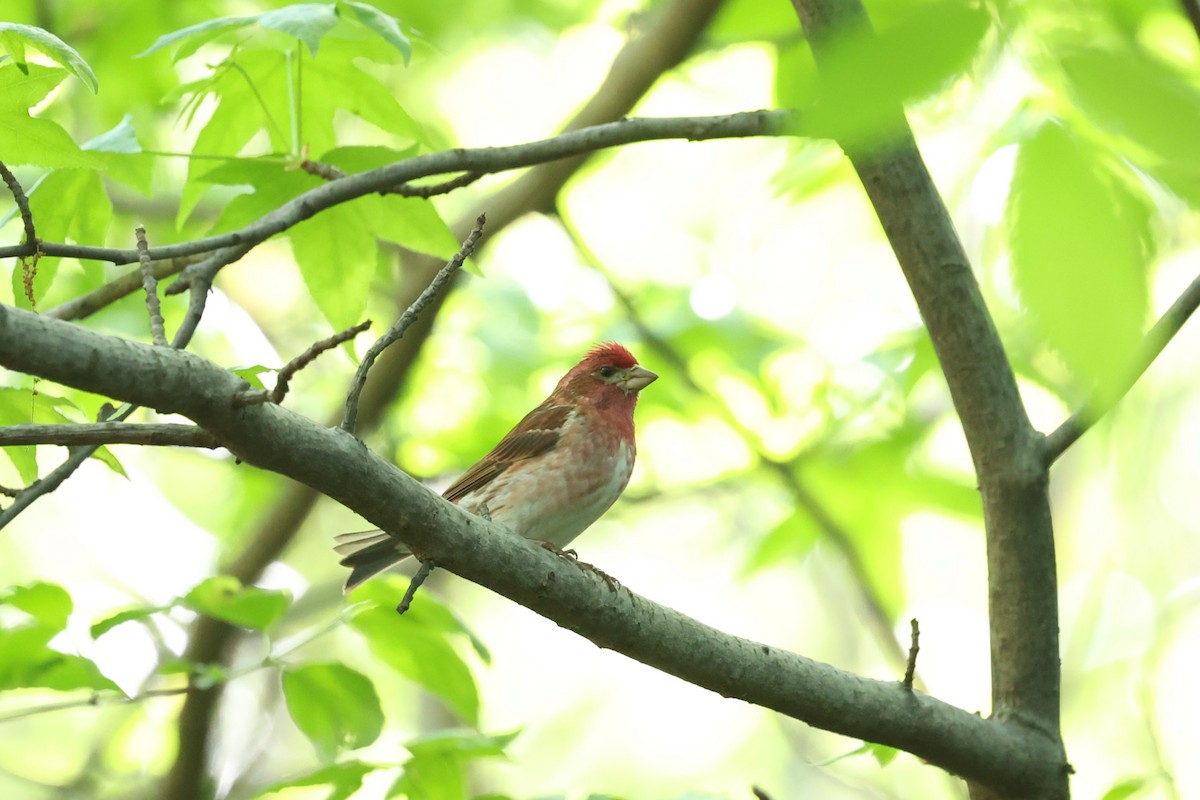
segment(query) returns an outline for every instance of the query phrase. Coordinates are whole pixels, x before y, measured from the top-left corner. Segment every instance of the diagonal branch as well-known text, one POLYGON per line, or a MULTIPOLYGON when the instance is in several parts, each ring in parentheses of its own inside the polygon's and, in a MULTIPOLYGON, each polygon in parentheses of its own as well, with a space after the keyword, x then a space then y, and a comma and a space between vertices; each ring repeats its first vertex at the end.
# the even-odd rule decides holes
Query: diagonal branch
MULTIPOLYGON (((152 261, 224 250, 243 252, 327 208, 413 180, 450 173, 469 172, 489 174, 547 163, 631 143, 673 139, 700 141, 717 139, 793 135, 800 119, 796 111, 750 111, 714 116, 627 119, 596 125, 535 142, 501 147, 461 148, 415 157, 327 183, 302 194, 237 231, 188 242, 152 248, 147 252, 152 261)), ((107 261, 120 265, 138 260, 138 249, 110 248, 40 242, 40 251, 43 255, 107 261)), ((38 242, 0 248, 0 258, 32 255, 38 248, 38 242)), ((184 272, 185 278, 197 270, 192 266, 184 272)))
POLYGON ((369 373, 379 355, 389 346, 400 339, 424 309, 432 303, 443 291, 468 257, 472 255, 483 232, 487 217, 481 213, 477 218, 474 227, 457 252, 437 274, 427 287, 406 310, 392 327, 372 345, 358 367, 346 399, 345 412, 341 426, 347 432, 354 433, 358 414, 358 407, 361 394, 369 373))
POLYGON ((197 355, 130 342, 0 305, 0 365, 85 390, 183 414, 218 436, 243 462, 286 475, 336 499, 450 571, 481 584, 606 647, 705 688, 769 708, 827 730, 904 749, 947 770, 978 781, 1016 787, 1026 796, 1042 796, 1059 779, 1065 767, 1053 738, 1002 720, 987 720, 890 681, 872 681, 764 644, 728 635, 622 589, 613 593, 597 576, 582 571, 501 527, 456 508, 365 448, 344 430, 326 428, 271 403, 233 409, 230 399, 244 388, 244 381, 197 355))
POLYGON ((1131 367, 1119 381, 1092 396, 1063 423, 1045 438, 1042 451, 1043 462, 1048 467, 1121 400, 1157 358, 1200 305, 1200 275, 1181 294, 1144 337, 1138 348, 1131 367))

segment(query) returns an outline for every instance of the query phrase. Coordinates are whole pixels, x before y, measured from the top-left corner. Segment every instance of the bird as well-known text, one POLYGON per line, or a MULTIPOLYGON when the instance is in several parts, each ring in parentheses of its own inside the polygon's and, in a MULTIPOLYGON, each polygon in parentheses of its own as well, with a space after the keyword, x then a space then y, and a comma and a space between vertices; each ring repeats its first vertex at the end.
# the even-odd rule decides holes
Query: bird
MULTIPOLYGON (((595 345, 561 378, 547 399, 524 417, 502 440, 442 493, 444 498, 469 512, 496 522, 552 551, 574 556, 562 549, 605 513, 624 491, 632 473, 636 452, 633 414, 640 391, 659 377, 640 365, 627 348, 613 341, 595 345)), ((344 593, 412 555, 402 542, 380 529, 336 535, 335 551, 344 556, 339 563, 352 569, 344 587, 344 593)), ((600 573, 612 587, 612 579, 600 573)))

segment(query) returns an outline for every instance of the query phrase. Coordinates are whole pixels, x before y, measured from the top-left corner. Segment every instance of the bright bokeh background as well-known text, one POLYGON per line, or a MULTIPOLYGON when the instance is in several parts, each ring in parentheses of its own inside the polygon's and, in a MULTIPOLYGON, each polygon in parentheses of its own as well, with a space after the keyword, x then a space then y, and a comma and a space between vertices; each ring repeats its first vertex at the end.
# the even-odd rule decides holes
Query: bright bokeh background
MULTIPOLYGON (((592 342, 620 339, 661 376, 638 407, 639 463, 626 497, 578 542, 579 552, 634 591, 716 627, 878 679, 899 679, 910 617, 921 620, 920 676, 931 694, 972 711, 989 712, 986 570, 981 521, 966 447, 910 294, 862 190, 837 148, 823 141, 765 139, 639 144, 597 156, 560 193, 557 215, 528 215, 494 236, 442 310, 404 393, 369 444, 438 487, 487 450, 592 342), (797 499, 794 480, 833 517, 863 568, 858 572, 797 499), (872 622, 872 603, 887 615, 884 631, 872 622)), ((1200 271, 1190 164, 1169 162, 1171 132, 1123 128, 1120 86, 1104 119, 1087 112, 1105 104, 1058 54, 1089 39, 1170 73, 1175 100, 1200 115, 1200 48, 1184 16, 1168 1, 1057 3, 983 3, 991 24, 966 67, 910 104, 910 120, 978 274, 1037 427, 1052 431, 1086 395, 1091 375, 1061 331, 1147 326, 1200 271), (1072 195, 1043 222, 1068 229, 1107 218, 1133 229, 1145 305, 1100 263, 1071 265, 1076 281, 1047 304, 1013 254, 1014 196, 1067 178, 1020 150, 1043 124, 1062 124, 1097 167, 1101 187, 1125 182, 1120 206, 1072 195)), ((1077 798, 1098 798, 1123 783, 1139 797, 1200 797, 1195 665, 1200 658, 1200 394, 1194 379, 1200 339, 1186 328, 1126 399, 1055 466, 1052 485, 1061 587, 1064 730, 1077 798)), ((748 797, 754 784, 776 797, 965 797, 962 785, 905 753, 884 766, 868 753, 833 761, 861 744, 702 690, 612 653, 456 577, 441 574, 423 592, 449 607, 491 650, 488 664, 455 638, 479 685, 481 732, 521 731, 506 754, 473 767, 473 792, 523 796, 748 797)), ((94 461, 0 534, 0 586, 46 581, 68 588, 75 610, 54 647, 86 656, 130 695, 185 645, 190 612, 177 610, 151 627, 123 624, 93 642, 88 626, 126 607, 170 603, 242 548, 284 485, 219 453, 116 448, 129 480, 94 461)), ((442 147, 511 144, 549 136, 592 95, 627 36, 639 36, 658 3, 520 1, 443 4, 379 0, 378 5, 423 33, 408 69, 381 70, 402 105, 442 147)), ((68 80, 44 108, 82 142, 111 128, 128 112, 146 150, 189 152, 208 107, 186 126, 165 94, 228 52, 220 40, 187 60, 128 60, 162 34, 215 16, 262 12, 270 2, 5 1, 3 19, 48 27, 81 52, 101 78, 95 98, 68 80)), ((124 796, 151 787, 172 761, 177 696, 4 719, 7 713, 81 696, 26 688, 0 694, 0 797, 124 796)), ((704 115, 785 105, 805 96, 780 70, 802 68, 803 48, 789 4, 731 0, 690 58, 664 76, 637 106, 637 115, 704 115)), ((277 366, 330 332, 286 246, 272 241, 222 273, 193 350, 224 364, 277 366)), ((219 793, 241 798, 320 764, 288 715, 274 670, 260 669, 230 681, 218 721, 213 770, 219 793)), ((331 535, 364 525, 345 509, 324 500, 261 583, 297 597, 272 644, 332 623, 344 604, 331 535)), ((383 735, 356 757, 397 764, 414 736, 463 724, 421 688, 376 662, 354 632, 339 626, 286 656, 292 662, 341 660, 373 678, 387 719, 383 735)), ((160 158, 149 200, 114 184, 110 241, 128 245, 131 219, 145 222, 155 243, 204 235, 230 196, 209 193, 179 230, 174 225, 185 159, 160 158)), ((328 354, 295 381, 287 406, 321 420, 338 408, 355 363, 344 350, 328 354)), ((146 340, 143 309, 133 297, 84 324, 146 340)), ((446 220, 475 214, 503 175, 434 202, 446 220)), ((931 5, 914 0, 878 0, 866 4, 885 31, 931 5)), ((389 260, 378 270, 368 309, 381 331, 397 269, 389 260)), ((82 268, 64 262, 43 306, 70 299, 86 284, 82 268)), ((348 143, 398 143, 347 114, 336 119, 348 143)), ((235 655, 234 665, 261 661, 268 645, 251 635, 235 655)), ((382 798, 396 772, 373 774, 356 798, 382 798)), ((61 449, 39 449, 42 475, 60 460, 61 449)), ((19 220, 0 229, 5 244, 20 240, 19 220)), ((0 485, 21 483, 0 460, 0 485)), ((279 796, 326 797, 311 787, 279 796)), ((0 623, 21 616, 0 606, 0 623)))

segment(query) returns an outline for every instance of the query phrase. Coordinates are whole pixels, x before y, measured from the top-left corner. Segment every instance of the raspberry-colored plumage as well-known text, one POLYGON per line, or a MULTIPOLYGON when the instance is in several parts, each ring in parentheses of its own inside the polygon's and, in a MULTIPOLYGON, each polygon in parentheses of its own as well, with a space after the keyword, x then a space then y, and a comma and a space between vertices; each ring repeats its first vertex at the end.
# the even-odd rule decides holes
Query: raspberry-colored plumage
MULTIPOLYGON (((638 392, 658 377, 638 365, 631 353, 618 343, 608 343, 596 346, 562 378, 548 398, 525 417, 494 448, 445 491, 443 497, 473 513, 486 516, 525 537, 563 548, 597 519, 614 503, 629 481, 636 453, 633 418, 638 392)), ((410 555, 401 543, 380 530, 340 535, 336 549, 345 556, 341 563, 352 568, 345 591, 410 555)))

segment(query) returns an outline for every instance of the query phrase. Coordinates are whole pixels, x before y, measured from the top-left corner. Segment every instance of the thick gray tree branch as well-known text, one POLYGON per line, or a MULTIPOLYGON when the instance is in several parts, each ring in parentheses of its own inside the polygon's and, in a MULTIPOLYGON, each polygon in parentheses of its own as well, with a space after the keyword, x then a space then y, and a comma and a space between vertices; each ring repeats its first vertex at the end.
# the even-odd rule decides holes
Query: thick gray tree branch
POLYGON ((244 462, 291 477, 333 498, 401 539, 420 557, 485 586, 604 646, 718 693, 767 707, 830 731, 895 746, 969 779, 1021 789, 1026 796, 1038 796, 1058 780, 1064 766, 1049 738, 1002 719, 987 720, 903 687, 902 683, 868 680, 770 646, 725 634, 622 589, 613 593, 600 579, 489 522, 470 515, 449 504, 371 452, 345 431, 324 427, 273 404, 235 407, 232 398, 247 387, 244 380, 194 354, 130 342, 10 307, 0 306, 0 366, 189 418, 213 434, 244 462))
MULTIPOLYGON (((1060 676, 1055 551, 1041 436, 1030 424, 1002 344, 947 211, 927 171, 899 105, 887 127, 890 138, 845 148, 881 223, 926 324, 964 430, 982 493, 988 559, 993 718, 1016 720, 1044 733, 1046 745, 1061 752, 1059 726, 1060 676)), ((836 38, 847 33, 869 33, 870 24, 859 0, 792 0, 820 69, 836 48, 836 38)), ((1066 769, 1055 784, 1043 786, 1038 797, 1067 797, 1066 769)), ((989 786, 1001 796, 1030 797, 1028 789, 1003 784, 989 786)))

